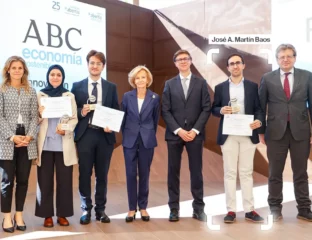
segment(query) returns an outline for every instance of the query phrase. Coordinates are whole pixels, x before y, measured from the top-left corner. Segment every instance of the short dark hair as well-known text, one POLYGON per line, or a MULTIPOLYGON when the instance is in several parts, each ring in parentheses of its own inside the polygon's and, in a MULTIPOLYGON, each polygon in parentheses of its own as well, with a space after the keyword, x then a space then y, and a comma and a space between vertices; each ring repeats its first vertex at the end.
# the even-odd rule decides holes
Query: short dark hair
POLYGON ((106 59, 104 53, 94 50, 91 50, 88 54, 86 58, 86 59, 89 64, 89 59, 93 56, 98 58, 103 64, 104 66, 106 62, 106 59))
POLYGON ((177 57, 182 54, 187 54, 190 58, 192 61, 192 58, 190 54, 187 50, 186 50, 181 49, 177 51, 173 56, 173 62, 175 62, 177 57))
POLYGON ((235 56, 240 57, 243 64, 245 64, 245 62, 243 56, 237 53, 233 53, 235 54, 231 54, 227 59, 227 63, 226 61, 227 66, 229 66, 229 62, 228 62, 230 58, 231 58, 235 56))

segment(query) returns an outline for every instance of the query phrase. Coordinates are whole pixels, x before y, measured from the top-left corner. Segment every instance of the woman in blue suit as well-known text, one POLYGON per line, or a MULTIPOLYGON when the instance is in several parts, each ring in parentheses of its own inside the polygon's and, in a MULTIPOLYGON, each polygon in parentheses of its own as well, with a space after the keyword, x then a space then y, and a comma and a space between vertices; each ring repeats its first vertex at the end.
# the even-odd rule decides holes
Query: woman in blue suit
POLYGON ((158 95, 147 88, 152 85, 152 76, 149 70, 144 66, 136 66, 129 74, 129 84, 135 89, 125 93, 123 97, 121 106, 125 114, 124 120, 121 128, 123 136, 123 142, 122 142, 124 153, 126 169, 129 210, 128 214, 126 218, 126 222, 132 222, 135 218, 136 210, 138 205, 142 221, 149 221, 150 217, 146 210, 148 202, 149 186, 149 178, 150 168, 153 157, 155 147, 157 146, 156 133, 159 116, 160 99, 158 95), (137 184, 137 175, 139 178, 139 184, 137 184))

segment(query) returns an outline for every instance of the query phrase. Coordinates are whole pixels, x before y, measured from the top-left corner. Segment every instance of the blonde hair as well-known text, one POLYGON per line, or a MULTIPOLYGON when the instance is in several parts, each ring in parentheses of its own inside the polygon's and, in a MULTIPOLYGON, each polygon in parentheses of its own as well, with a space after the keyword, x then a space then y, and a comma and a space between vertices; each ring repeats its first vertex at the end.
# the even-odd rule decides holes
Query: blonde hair
POLYGON ((25 89, 26 92, 29 92, 31 87, 29 82, 28 79, 29 71, 26 64, 25 60, 21 57, 17 56, 10 56, 12 57, 8 58, 2 71, 2 76, 3 80, 1 86, 1 91, 6 91, 6 88, 11 85, 11 81, 9 72, 8 72, 13 62, 18 62, 22 63, 24 69, 24 73, 21 79, 21 84, 25 89))
POLYGON ((148 79, 147 87, 150 87, 153 81, 153 78, 151 73, 147 67, 140 65, 138 66, 131 70, 131 71, 128 75, 128 81, 130 85, 134 88, 136 88, 136 86, 134 82, 136 76, 140 71, 144 70, 147 74, 147 81, 148 79))

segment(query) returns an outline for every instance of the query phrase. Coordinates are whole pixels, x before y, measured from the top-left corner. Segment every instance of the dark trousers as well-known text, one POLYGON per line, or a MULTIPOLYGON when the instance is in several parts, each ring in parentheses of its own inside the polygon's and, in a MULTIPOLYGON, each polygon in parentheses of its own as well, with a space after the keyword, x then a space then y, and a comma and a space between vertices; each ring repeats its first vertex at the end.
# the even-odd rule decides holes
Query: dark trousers
POLYGON ((307 170, 307 161, 309 156, 310 150, 310 141, 308 140, 296 141, 292 135, 288 124, 285 134, 282 139, 276 141, 267 139, 266 142, 267 148, 267 152, 269 163, 269 190, 268 203, 270 207, 271 211, 281 211, 282 207, 283 195, 282 191, 283 185, 283 172, 288 151, 288 149, 290 150, 291 164, 293 175, 294 188, 296 200, 298 205, 297 206, 298 209, 310 209, 311 201, 309 197, 308 179, 307 170))
POLYGON ((202 166, 203 140, 196 140, 189 142, 185 142, 181 139, 177 141, 167 141, 168 151, 168 184, 169 202, 168 202, 170 209, 179 209, 180 187, 180 179, 181 157, 183 150, 185 145, 188 155, 190 175, 191 181, 191 190, 193 198, 194 199, 192 204, 194 211, 202 211, 205 205, 203 199, 203 185, 202 166))
MULTIPOLYGON (((14 178, 16 178, 16 188, 15 197, 16 207, 16 211, 23 211, 26 196, 28 187, 28 181, 31 168, 31 162, 28 158, 28 154, 27 147, 21 147, 19 148, 14 148, 13 160, 0 160, 0 168, 2 172, 1 191, 1 212, 6 213, 10 213, 11 211, 12 199, 12 195, 14 183, 14 178)), ((25 135, 25 131, 24 127, 20 127, 16 129, 16 135, 25 135)))
POLYGON ((94 166, 96 180, 95 187, 95 211, 97 212, 104 211, 107 200, 107 177, 114 145, 108 143, 105 137, 103 129, 97 129, 87 128, 84 134, 81 138, 77 143, 78 156, 79 160, 79 189, 81 201, 81 207, 83 211, 87 210, 91 210, 93 206, 91 196, 91 179, 93 167, 94 166))
POLYGON ((36 216, 44 218, 54 216, 53 198, 54 194, 54 168, 56 175, 56 215, 59 217, 68 217, 73 216, 73 191, 72 182, 73 166, 65 166, 64 163, 63 152, 43 151, 41 157, 41 166, 37 168, 37 177, 38 181, 37 186, 37 197, 35 213, 36 216))
POLYGON ((144 147, 140 134, 133 148, 123 148, 124 152, 126 171, 127 178, 127 182, 128 202, 130 211, 136 210, 137 204, 139 207, 139 209, 146 209, 148 204, 149 184, 149 178, 150 168, 152 161, 154 153, 154 148, 150 148, 148 149, 144 147), (137 190, 137 175, 139 178, 139 190, 137 190))

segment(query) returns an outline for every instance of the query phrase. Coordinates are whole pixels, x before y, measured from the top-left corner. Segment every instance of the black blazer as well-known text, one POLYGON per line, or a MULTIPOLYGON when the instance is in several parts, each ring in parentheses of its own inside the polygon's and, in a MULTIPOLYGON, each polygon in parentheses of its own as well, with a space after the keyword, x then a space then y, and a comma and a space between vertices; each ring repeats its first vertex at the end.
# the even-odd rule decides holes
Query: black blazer
POLYGON ((211 103, 206 80, 196 76, 197 75, 192 74, 188 91, 187 98, 185 98, 180 77, 179 75, 171 79, 166 81, 164 90, 162 96, 162 116, 166 124, 166 129, 165 140, 180 140, 179 136, 174 134, 174 131, 179 128, 189 131, 193 128, 200 132, 195 139, 205 140, 205 126, 211 113, 211 103))
MULTIPOLYGON (((75 96, 76 104, 77 102, 77 107, 78 123, 75 130, 75 141, 77 142, 83 135, 88 126, 90 116, 90 112, 84 117, 80 114, 84 104, 86 104, 89 97, 88 90, 88 78, 81 81, 73 83, 72 92, 75 96)), ((118 110, 119 110, 119 106, 118 101, 116 86, 115 84, 107 81, 102 78, 101 82, 102 90, 102 106, 104 106, 118 110)), ((110 133, 106 133, 103 131, 108 143, 113 145, 116 141, 114 132, 110 133)))
MULTIPOLYGON (((223 134, 222 134, 224 114, 223 116, 220 112, 222 107, 227 106, 230 100, 229 80, 226 81, 221 83, 216 86, 215 89, 214 101, 212 107, 212 114, 217 117, 221 118, 220 120, 217 139, 217 144, 222 145, 224 144, 228 136, 223 134)), ((264 123, 264 114, 261 108, 258 93, 258 85, 250 80, 245 79, 243 83, 244 83, 244 100, 245 114, 254 115, 254 119, 257 119, 264 123)), ((251 142, 255 144, 259 143, 258 129, 254 130, 251 137, 250 136, 251 142)))

